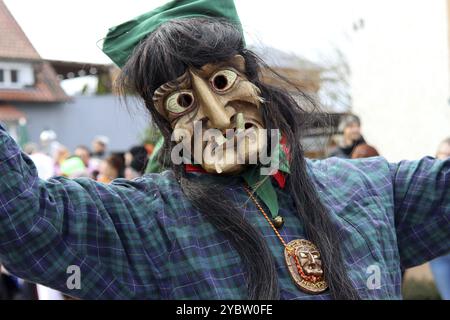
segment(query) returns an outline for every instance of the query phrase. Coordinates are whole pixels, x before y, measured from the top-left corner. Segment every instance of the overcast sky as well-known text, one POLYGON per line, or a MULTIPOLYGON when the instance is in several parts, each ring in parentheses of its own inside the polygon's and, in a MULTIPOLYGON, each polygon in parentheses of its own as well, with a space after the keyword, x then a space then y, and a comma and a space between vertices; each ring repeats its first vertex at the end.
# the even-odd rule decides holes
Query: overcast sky
MULTIPOLYGON (((99 42, 105 35, 109 27, 114 26, 167 2, 167 0, 4 0, 7 5, 43 58, 87 62, 110 63, 109 59, 99 49, 99 42)), ((288 52, 293 52, 314 60, 334 45, 346 42, 351 32, 353 22, 359 19, 355 6, 358 0, 236 0, 236 5, 245 29, 247 42, 251 44, 266 44, 288 52)))

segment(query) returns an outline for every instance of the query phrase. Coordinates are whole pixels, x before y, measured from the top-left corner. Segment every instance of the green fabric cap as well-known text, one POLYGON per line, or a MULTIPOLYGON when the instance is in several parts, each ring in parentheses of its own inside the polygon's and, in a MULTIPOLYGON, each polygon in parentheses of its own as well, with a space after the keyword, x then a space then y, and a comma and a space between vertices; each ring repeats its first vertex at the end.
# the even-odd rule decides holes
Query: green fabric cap
POLYGON ((115 64, 120 67, 124 66, 137 45, 162 24, 170 20, 193 17, 209 17, 226 18, 242 30, 239 18, 233 0, 173 0, 162 6, 149 12, 117 26, 109 29, 108 33, 103 43, 103 52, 110 57, 115 64))

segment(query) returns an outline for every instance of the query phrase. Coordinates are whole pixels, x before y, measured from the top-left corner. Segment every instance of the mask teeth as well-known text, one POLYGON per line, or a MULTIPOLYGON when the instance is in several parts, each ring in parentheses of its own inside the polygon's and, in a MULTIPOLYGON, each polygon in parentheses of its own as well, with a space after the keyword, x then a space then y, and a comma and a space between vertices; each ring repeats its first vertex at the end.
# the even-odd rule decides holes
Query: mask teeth
POLYGON ((243 113, 238 113, 236 116, 236 127, 237 131, 243 131, 245 128, 245 122, 243 113))
POLYGON ((216 162, 215 164, 215 168, 216 172, 220 174, 221 173, 223 172, 222 168, 220 164, 216 162))
POLYGON ((225 143, 228 140, 222 135, 218 135, 220 136, 215 137, 215 141, 217 145, 218 146, 219 146, 225 143))

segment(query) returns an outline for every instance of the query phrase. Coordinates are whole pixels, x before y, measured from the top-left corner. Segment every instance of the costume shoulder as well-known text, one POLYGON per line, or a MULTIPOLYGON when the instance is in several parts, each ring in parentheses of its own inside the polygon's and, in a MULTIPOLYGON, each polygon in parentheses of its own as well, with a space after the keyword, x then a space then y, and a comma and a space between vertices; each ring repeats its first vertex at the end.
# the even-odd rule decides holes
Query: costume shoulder
POLYGON ((307 160, 307 164, 308 172, 322 201, 335 216, 351 220, 355 223, 360 223, 364 220, 379 219, 392 226, 394 225, 393 216, 394 202, 392 177, 388 161, 381 157, 370 158, 353 160, 337 158, 331 158, 323 160, 307 160))
POLYGON ((342 218, 358 228, 361 234, 366 234, 366 241, 371 242, 381 234, 383 239, 390 239, 391 245, 397 244, 398 253, 402 266, 406 268, 418 265, 448 252, 449 248, 450 228, 449 229, 450 212, 450 160, 438 160, 428 157, 413 161, 402 161, 398 163, 390 163, 382 157, 352 160, 333 158, 323 160, 307 160, 308 171, 324 204, 340 219, 342 218), (370 234, 376 225, 377 235, 370 234))
POLYGON ((382 157, 377 157, 361 159, 346 159, 335 157, 322 160, 306 159, 308 171, 314 182, 320 186, 325 184, 327 188, 333 187, 340 188, 350 187, 363 182, 371 184, 387 183, 391 183, 391 173, 388 161, 382 157))

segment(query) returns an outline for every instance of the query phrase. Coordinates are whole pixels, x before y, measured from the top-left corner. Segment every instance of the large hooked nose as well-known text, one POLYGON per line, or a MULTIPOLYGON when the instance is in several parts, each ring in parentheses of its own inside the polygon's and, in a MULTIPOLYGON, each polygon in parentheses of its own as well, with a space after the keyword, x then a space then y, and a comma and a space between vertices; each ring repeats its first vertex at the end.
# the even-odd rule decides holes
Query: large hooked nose
POLYGON ((191 76, 192 86, 196 94, 196 97, 200 107, 203 112, 208 118, 208 127, 222 130, 230 128, 231 120, 231 116, 226 112, 225 105, 216 95, 209 85, 208 81, 206 81, 197 75, 193 72, 191 72, 191 76))

